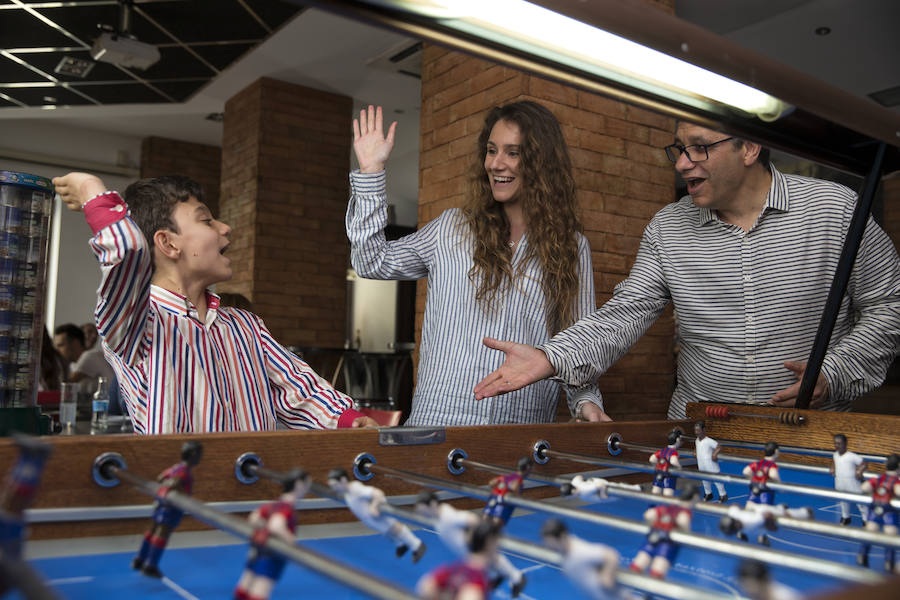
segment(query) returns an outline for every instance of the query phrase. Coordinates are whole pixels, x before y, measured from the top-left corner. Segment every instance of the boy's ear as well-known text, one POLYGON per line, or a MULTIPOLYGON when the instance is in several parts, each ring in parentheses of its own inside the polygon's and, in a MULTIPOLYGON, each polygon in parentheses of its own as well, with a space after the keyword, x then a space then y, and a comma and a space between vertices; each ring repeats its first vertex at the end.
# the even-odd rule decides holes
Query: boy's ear
POLYGON ((177 260, 181 253, 181 251, 177 244, 176 234, 170 230, 160 229, 155 232, 153 239, 155 248, 166 257, 172 260, 177 260))

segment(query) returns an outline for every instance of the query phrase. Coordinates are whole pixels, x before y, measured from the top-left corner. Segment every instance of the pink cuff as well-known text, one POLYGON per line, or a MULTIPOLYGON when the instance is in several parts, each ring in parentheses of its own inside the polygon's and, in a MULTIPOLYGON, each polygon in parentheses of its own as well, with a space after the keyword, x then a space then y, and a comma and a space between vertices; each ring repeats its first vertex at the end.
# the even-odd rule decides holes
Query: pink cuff
POLYGON ((349 408, 343 412, 339 418, 337 428, 351 428, 354 420, 360 417, 365 417, 366 415, 351 408, 349 408))
POLYGON ((83 205, 86 220, 92 231, 95 234, 107 227, 123 219, 128 213, 127 206, 118 193, 112 191, 108 191, 96 196, 83 205))

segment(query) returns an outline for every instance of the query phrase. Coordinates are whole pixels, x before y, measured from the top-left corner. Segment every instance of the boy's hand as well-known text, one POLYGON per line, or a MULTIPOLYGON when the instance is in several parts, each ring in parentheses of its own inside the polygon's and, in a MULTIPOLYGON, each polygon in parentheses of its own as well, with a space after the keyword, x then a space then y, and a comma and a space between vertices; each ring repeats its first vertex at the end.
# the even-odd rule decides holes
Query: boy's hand
POLYGON ((354 428, 379 428, 379 423, 370 417, 364 416, 362 417, 358 417, 353 420, 351 427, 354 428))
POLYGON ((383 132, 383 112, 380 106, 376 108, 371 105, 360 111, 360 118, 353 121, 353 127, 354 139, 353 146, 360 167, 360 171, 364 173, 376 173, 382 171, 393 147, 397 123, 391 123, 386 138, 383 132))
POLYGON ((57 177, 52 180, 56 192, 69 209, 75 211, 81 211, 84 204, 94 197, 105 192, 106 188, 102 180, 95 176, 87 173, 73 172, 61 177, 57 177))

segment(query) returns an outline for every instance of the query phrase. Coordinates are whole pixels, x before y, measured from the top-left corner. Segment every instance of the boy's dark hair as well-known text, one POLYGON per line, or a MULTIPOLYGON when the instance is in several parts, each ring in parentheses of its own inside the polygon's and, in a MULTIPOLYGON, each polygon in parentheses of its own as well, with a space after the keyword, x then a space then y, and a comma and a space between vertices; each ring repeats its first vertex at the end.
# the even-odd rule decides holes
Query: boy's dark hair
POLYGON ((187 176, 168 175, 138 180, 127 187, 124 194, 124 199, 128 206, 132 218, 144 235, 151 249, 154 245, 153 238, 157 231, 167 229, 177 233, 178 229, 172 217, 176 203, 189 201, 194 196, 199 202, 203 202, 203 190, 199 183, 187 176))
POLYGON ((836 440, 840 439, 845 445, 848 441, 846 435, 842 433, 839 433, 834 435, 834 439, 836 440))
POLYGON ((779 449, 779 445, 775 442, 769 442, 765 444, 764 453, 765 457, 770 457, 779 449))
POLYGON ((54 331, 54 335, 64 334, 68 336, 68 338, 76 340, 80 342, 83 347, 85 344, 85 338, 83 330, 79 327, 71 323, 67 323, 56 327, 54 331))
POLYGON ((681 431, 672 429, 667 435, 667 441, 668 445, 673 445, 677 443, 682 434, 681 431))

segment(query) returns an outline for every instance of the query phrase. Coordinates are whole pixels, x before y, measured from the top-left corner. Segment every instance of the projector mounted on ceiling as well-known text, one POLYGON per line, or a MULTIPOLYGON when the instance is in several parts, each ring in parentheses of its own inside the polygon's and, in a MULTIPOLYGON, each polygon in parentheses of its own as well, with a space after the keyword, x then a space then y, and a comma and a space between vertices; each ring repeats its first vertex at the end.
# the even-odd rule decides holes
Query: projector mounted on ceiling
POLYGON ((123 67, 145 70, 160 60, 159 50, 154 46, 120 34, 104 32, 96 40, 91 50, 91 55, 94 60, 104 62, 123 67))
POLYGON ((102 24, 98 26, 103 32, 96 40, 91 50, 91 55, 94 60, 113 64, 117 66, 145 70, 160 60, 159 50, 153 45, 138 41, 130 32, 133 0, 119 0, 119 23, 118 29, 102 24))

